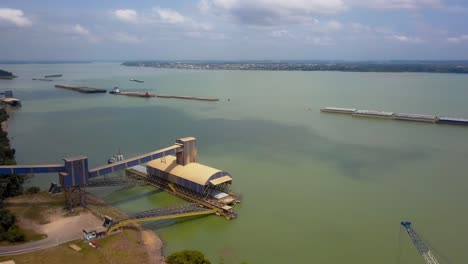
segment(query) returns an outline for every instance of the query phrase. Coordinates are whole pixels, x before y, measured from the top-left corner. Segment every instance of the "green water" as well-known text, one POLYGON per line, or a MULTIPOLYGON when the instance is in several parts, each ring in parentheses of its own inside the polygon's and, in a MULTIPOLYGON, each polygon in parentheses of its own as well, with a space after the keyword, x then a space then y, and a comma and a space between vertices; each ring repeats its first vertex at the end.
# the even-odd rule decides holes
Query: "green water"
MULTIPOLYGON (((402 219, 410 219, 442 263, 468 263, 468 204, 466 164, 468 160, 468 127, 463 127, 368 119, 320 113, 320 107, 331 106, 467 117, 468 76, 443 74, 296 72, 182 71, 124 67, 117 64, 90 64, 24 65, 0 65, 2 69, 14 72, 19 78, 12 81, 0 81, 0 90, 14 89, 15 96, 22 99, 23 107, 13 112, 9 125, 9 134, 17 151, 18 163, 57 163, 64 156, 87 155, 92 166, 102 165, 119 147, 128 157, 171 145, 178 137, 193 136, 198 138, 200 162, 230 172, 234 179, 233 189, 242 194, 242 204, 236 207, 240 217, 230 222, 214 215, 185 221, 166 221, 147 224, 163 238, 166 253, 184 249, 199 249, 216 262, 223 258, 226 263, 348 263, 363 264, 424 263, 399 225, 402 219), (182 95, 220 97, 222 101, 215 103, 177 100, 132 98, 105 94, 87 95, 54 88, 54 83, 74 83, 106 88, 118 86, 122 89, 182 95), (31 81, 43 75, 61 73, 65 76, 55 82, 31 81), (143 84, 128 82, 129 78, 143 79, 143 84)), ((184 202, 150 187, 106 188, 94 191, 127 213, 184 202)), ((30 184, 45 186, 57 175, 37 175, 30 184)))

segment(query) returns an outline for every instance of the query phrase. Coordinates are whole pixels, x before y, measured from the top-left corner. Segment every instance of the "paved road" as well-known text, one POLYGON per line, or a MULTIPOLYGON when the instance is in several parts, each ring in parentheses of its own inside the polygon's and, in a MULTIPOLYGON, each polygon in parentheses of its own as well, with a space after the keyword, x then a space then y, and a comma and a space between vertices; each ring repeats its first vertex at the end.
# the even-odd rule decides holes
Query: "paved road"
POLYGON ((83 213, 78 216, 68 217, 62 218, 45 225, 39 226, 40 230, 39 231, 48 235, 46 239, 16 245, 0 247, 0 256, 20 254, 39 250, 52 247, 75 240, 82 238, 82 229, 93 228, 102 225, 102 221, 90 213, 83 213))

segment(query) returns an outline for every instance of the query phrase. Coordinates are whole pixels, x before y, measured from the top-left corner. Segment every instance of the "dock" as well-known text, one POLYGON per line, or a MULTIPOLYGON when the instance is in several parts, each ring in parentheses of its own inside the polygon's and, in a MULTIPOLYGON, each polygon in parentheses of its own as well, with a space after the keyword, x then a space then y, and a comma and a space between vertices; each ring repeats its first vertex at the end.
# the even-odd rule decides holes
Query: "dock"
POLYGON ((104 89, 88 87, 84 86, 70 85, 55 85, 56 88, 60 88, 69 90, 76 91, 82 93, 105 93, 108 92, 104 89))
POLYGON ((350 108, 326 107, 320 109, 321 112, 328 113, 348 114, 354 117, 360 117, 381 118, 394 120, 405 121, 419 122, 440 124, 457 125, 468 125, 468 118, 441 117, 433 115, 414 114, 408 113, 398 113, 381 111, 369 110, 361 110, 350 108))

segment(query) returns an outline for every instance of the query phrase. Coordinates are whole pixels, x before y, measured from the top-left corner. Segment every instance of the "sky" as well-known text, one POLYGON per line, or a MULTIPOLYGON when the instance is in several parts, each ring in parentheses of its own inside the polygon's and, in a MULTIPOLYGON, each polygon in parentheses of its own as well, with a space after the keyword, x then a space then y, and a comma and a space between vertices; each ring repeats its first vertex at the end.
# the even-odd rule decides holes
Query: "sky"
POLYGON ((135 1, 125 0, 84 0, 76 1, 54 0, 0 0, 0 60, 308 60, 468 60, 468 0, 193 0, 166 0, 162 1, 144 0, 135 1))

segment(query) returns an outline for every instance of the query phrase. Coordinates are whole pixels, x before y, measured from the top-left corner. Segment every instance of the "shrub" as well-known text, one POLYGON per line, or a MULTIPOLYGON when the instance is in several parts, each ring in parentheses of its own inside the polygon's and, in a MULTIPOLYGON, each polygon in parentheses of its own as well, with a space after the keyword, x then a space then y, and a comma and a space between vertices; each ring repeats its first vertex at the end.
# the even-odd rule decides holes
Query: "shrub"
POLYGON ((29 187, 25 192, 25 194, 36 194, 40 192, 40 188, 35 186, 31 187, 29 187))
POLYGON ((190 250, 186 250, 182 251, 176 252, 170 255, 167 259, 167 264, 212 264, 209 260, 205 258, 204 254, 198 251, 190 250))

